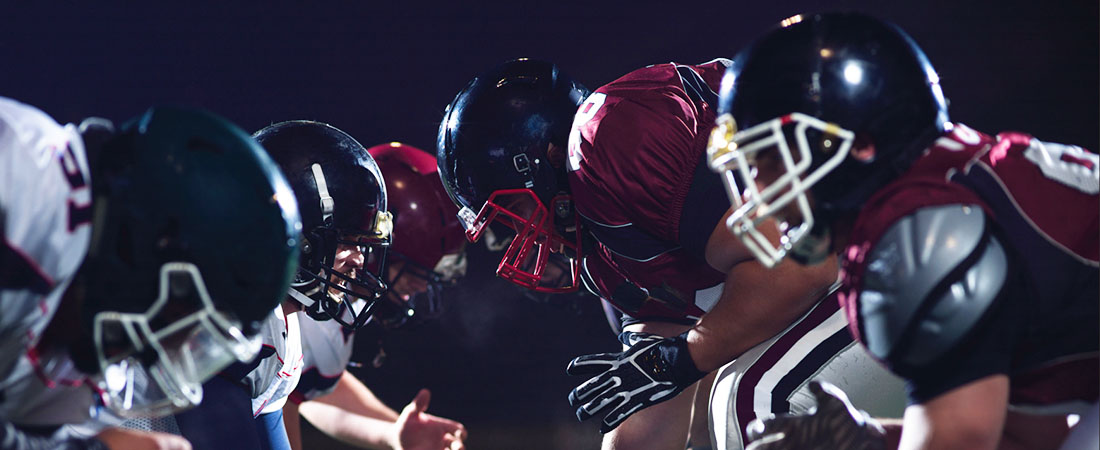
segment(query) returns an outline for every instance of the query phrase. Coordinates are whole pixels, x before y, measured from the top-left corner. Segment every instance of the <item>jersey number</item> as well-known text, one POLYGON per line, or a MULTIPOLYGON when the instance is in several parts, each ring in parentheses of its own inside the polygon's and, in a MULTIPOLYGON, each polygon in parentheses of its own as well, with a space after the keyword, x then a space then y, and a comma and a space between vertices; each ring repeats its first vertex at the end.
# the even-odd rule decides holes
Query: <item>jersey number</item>
POLYGON ((1043 142, 1033 139, 1028 149, 1024 152, 1024 156, 1030 161, 1037 165, 1045 176, 1087 194, 1094 195, 1100 192, 1100 157, 1079 147, 1060 144, 1043 142))
POLYGON ((580 148, 581 140, 580 127, 593 118, 598 110, 602 107, 606 99, 606 95, 602 93, 593 93, 579 107, 573 121, 568 144, 568 150, 569 170, 574 171, 578 170, 580 166, 580 161, 584 159, 580 148))
MULTIPOLYGON (((80 169, 71 146, 67 145, 64 151, 60 156, 60 165, 64 175, 73 193, 83 189, 87 189, 87 183, 80 169)), ((71 233, 79 225, 91 222, 91 201, 76 201, 71 194, 68 200, 68 228, 71 233)))

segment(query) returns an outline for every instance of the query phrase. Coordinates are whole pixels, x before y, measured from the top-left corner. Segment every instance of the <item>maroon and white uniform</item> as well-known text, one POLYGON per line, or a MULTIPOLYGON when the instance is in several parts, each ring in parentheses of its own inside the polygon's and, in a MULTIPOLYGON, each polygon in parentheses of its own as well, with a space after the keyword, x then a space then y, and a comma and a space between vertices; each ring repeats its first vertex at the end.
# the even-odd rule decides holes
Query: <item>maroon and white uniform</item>
POLYGON ((0 316, 0 420, 23 425, 47 426, 81 422, 87 419, 94 399, 91 390, 82 384, 83 375, 76 371, 66 353, 37 348, 43 332, 56 313, 62 297, 87 252, 90 239, 90 180, 83 142, 74 125, 61 126, 40 110, 0 96, 0 235, 0 303, 4 311, 0 316))
POLYGON ((1099 384, 1097 355, 1098 289, 1100 233, 1098 226, 1100 157, 1078 147, 1042 142, 1022 133, 1008 133, 991 137, 960 125, 942 137, 901 177, 872 197, 861 212, 843 256, 844 279, 840 299, 850 319, 852 334, 862 339, 860 306, 869 268, 878 263, 873 252, 885 233, 896 223, 922 209, 947 205, 967 205, 984 212, 993 234, 1007 250, 1010 271, 993 304, 956 348, 922 367, 892 367, 910 382, 910 401, 922 403, 965 383, 1000 373, 1011 377, 1011 407, 1034 413, 1078 413, 1097 401, 1099 384))
MULTIPOLYGON (((706 242, 730 205, 720 179, 706 168, 705 149, 713 123, 717 89, 729 61, 717 60, 699 65, 660 64, 636 70, 594 91, 578 109, 569 143, 569 181, 576 209, 597 244, 596 251, 583 260, 585 281, 601 296, 629 316, 628 321, 662 321, 689 324, 711 309, 722 293, 726 274, 716 271, 704 260, 706 242)), ((759 415, 805 411, 814 404, 806 383, 815 376, 845 387, 859 407, 884 415, 898 417, 904 406, 901 383, 879 366, 847 334, 845 318, 836 301, 825 299, 785 331, 745 353, 741 358, 721 369, 712 394, 711 425, 717 448, 742 448, 744 425, 759 415), (875 383, 876 395, 861 396, 862 386, 875 383)))
POLYGON ((695 67, 670 63, 638 69, 594 91, 578 109, 569 143, 569 181, 576 209, 588 230, 598 240, 597 251, 584 260, 584 271, 598 294, 634 319, 691 323, 711 307, 718 298, 725 275, 711 268, 702 257, 707 237, 729 205, 718 179, 705 171, 704 156, 707 136, 714 119, 713 100, 728 60, 716 60, 695 67))

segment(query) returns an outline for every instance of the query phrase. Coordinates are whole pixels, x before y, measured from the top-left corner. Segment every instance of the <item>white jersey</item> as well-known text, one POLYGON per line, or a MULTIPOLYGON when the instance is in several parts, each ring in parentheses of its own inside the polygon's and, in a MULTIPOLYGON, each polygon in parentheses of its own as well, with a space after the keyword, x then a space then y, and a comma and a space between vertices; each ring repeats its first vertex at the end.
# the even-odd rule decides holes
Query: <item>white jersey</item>
POLYGON ((301 325, 303 350, 305 354, 305 361, 302 379, 294 393, 292 400, 298 403, 316 398, 332 392, 349 363, 354 345, 354 333, 347 330, 335 320, 324 321, 304 320, 301 325))
MULTIPOLYGON (((300 328, 299 313, 284 315, 282 307, 278 306, 263 324, 260 331, 264 346, 260 354, 262 358, 258 366, 247 375, 246 382, 251 387, 253 416, 276 411, 281 409, 287 398, 297 385, 302 374, 303 360, 303 349, 300 328)), ((301 322, 313 322, 308 319, 301 322)))
POLYGON ((93 399, 90 389, 80 386, 83 376, 74 370, 66 353, 42 354, 35 348, 44 329, 56 312, 61 298, 86 254, 90 238, 90 179, 83 142, 74 125, 61 126, 40 110, 0 96, 0 232, 3 236, 0 249, 0 346, 0 417, 12 422, 29 425, 51 425, 81 421, 87 418, 93 399))

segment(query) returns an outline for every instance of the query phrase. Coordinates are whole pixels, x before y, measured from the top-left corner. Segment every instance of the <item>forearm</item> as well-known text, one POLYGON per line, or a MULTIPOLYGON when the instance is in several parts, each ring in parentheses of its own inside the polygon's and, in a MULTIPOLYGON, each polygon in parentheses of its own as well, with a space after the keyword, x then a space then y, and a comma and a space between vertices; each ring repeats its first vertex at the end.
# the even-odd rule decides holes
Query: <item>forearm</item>
POLYGON ((290 443, 292 450, 302 450, 301 437, 301 430, 299 409, 299 405, 291 401, 287 401, 283 409, 283 420, 289 443, 290 443))
POLYGON ((379 420, 392 422, 397 420, 399 414, 387 406, 372 393, 363 383, 348 372, 344 372, 333 391, 328 394, 312 400, 342 409, 350 413, 379 420))
POLYGON ((395 422, 377 419, 347 412, 335 406, 314 401, 310 401, 301 404, 299 408, 300 414, 314 426, 326 434, 338 440, 361 448, 382 449, 392 449, 397 439, 395 422))
POLYGON ((924 403, 911 405, 905 409, 904 426, 899 449, 969 449, 996 449, 1003 434, 1009 387, 1008 377, 1003 375, 993 375, 969 383, 940 395, 924 403))
POLYGON ((787 260, 771 270, 754 261, 739 263, 728 272, 722 296, 713 309, 702 317, 688 335, 689 351, 698 369, 705 372, 713 371, 759 343, 765 341, 789 326, 819 300, 837 279, 837 268, 834 257, 824 263, 812 266, 802 266, 787 260))

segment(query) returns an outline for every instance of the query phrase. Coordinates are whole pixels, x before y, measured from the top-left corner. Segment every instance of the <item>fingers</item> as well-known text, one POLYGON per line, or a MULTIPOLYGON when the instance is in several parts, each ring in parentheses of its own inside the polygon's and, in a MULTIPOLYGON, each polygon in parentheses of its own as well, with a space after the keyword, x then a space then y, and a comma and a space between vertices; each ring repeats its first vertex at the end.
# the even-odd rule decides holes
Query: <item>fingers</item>
POLYGON ((644 407, 645 405, 633 402, 623 401, 614 409, 607 414, 603 420, 600 429, 601 434, 605 434, 613 430, 631 415, 644 407))
POLYGON ((418 393, 412 402, 415 406, 415 411, 421 413, 426 411, 429 405, 430 401, 430 391, 427 389, 420 389, 418 393))
POLYGON ((620 378, 607 373, 603 373, 586 381, 571 391, 568 397, 571 406, 576 407, 581 404, 590 402, 593 398, 618 387, 622 384, 620 378))
POLYGON ((567 374, 575 376, 592 376, 607 370, 613 366, 613 362, 617 360, 617 354, 607 353, 596 354, 579 356, 570 361, 566 369, 567 374))
POLYGON ((827 381, 821 380, 815 380, 810 383, 809 387, 816 399, 820 402, 829 397, 840 400, 845 403, 849 403, 846 393, 843 390, 827 381))
POLYGON ((779 450, 785 442, 783 442, 785 437, 784 433, 773 433, 775 434, 770 434, 757 438, 749 438, 754 440, 746 448, 746 450, 779 450))
POLYGON ((769 417, 761 417, 753 420, 746 428, 747 434, 750 440, 756 440, 770 434, 780 433, 789 429, 793 424, 790 416, 785 415, 779 416, 773 415, 769 417))
POLYGON ((576 414, 579 421, 586 421, 606 408, 616 403, 622 403, 622 399, 623 395, 611 392, 596 398, 589 402, 577 407, 576 414))
POLYGON ((824 380, 815 380, 810 382, 809 389, 813 394, 817 403, 817 410, 822 412, 827 411, 837 411, 846 410, 854 417, 858 415, 855 407, 851 405, 845 392, 838 387, 824 380))
POLYGON ((444 437, 445 450, 465 450, 465 446, 462 438, 459 438, 458 436, 447 433, 444 437))
POLYGON ((464 429, 464 425, 457 421, 440 417, 430 414, 425 413, 421 415, 422 420, 438 426, 453 430, 464 429))

